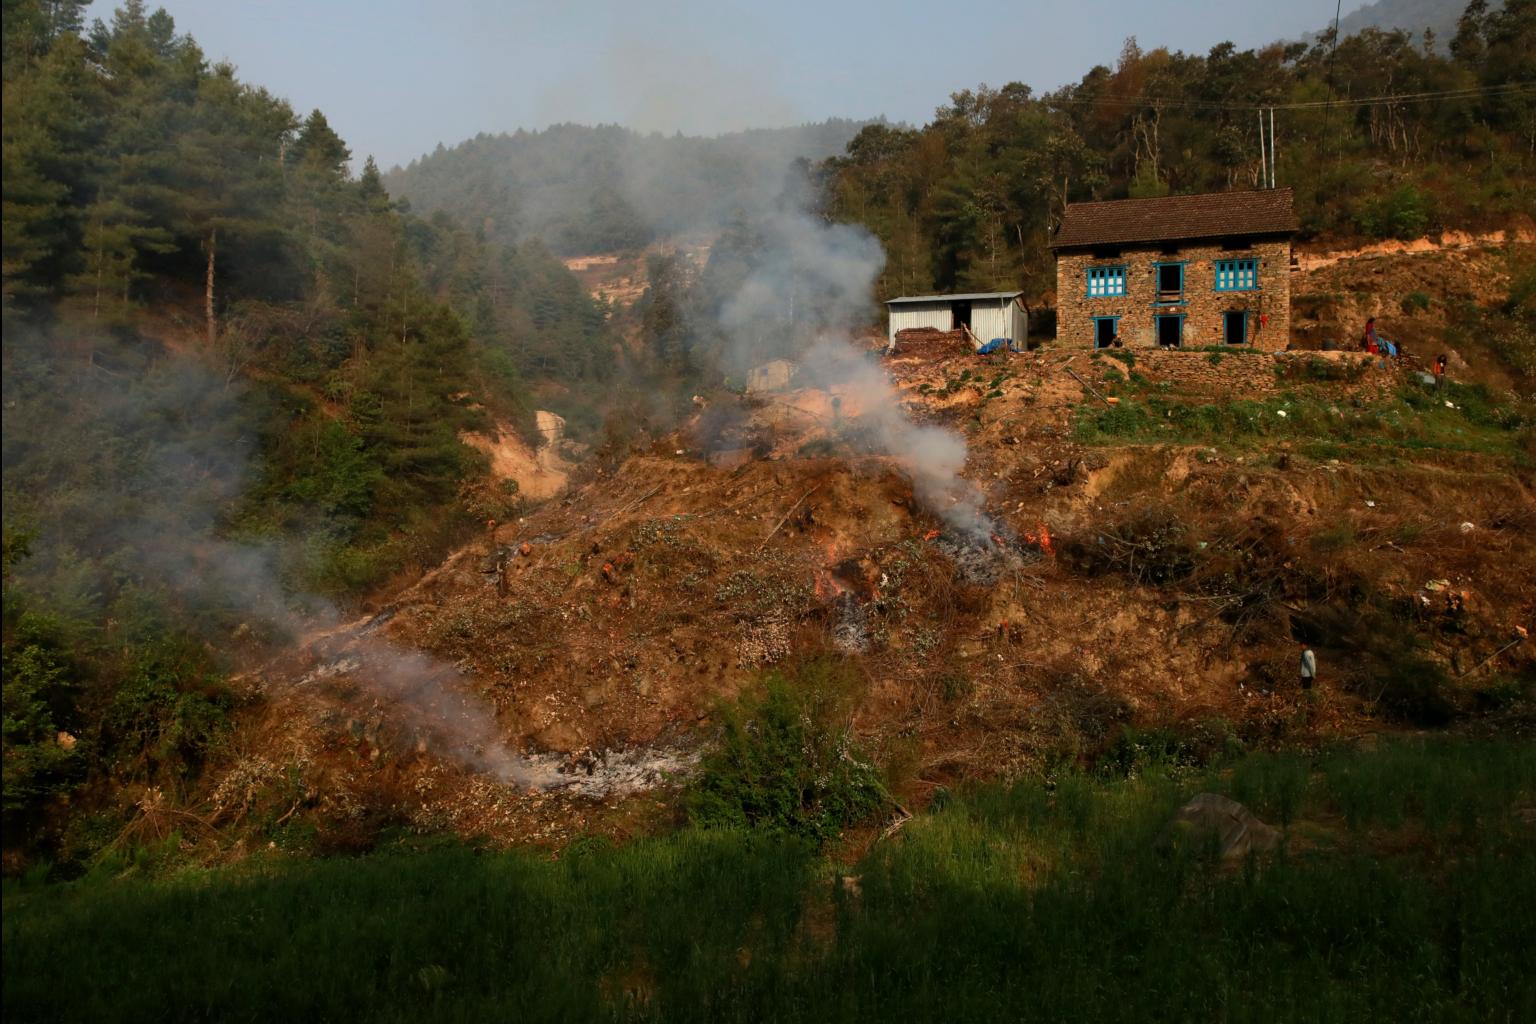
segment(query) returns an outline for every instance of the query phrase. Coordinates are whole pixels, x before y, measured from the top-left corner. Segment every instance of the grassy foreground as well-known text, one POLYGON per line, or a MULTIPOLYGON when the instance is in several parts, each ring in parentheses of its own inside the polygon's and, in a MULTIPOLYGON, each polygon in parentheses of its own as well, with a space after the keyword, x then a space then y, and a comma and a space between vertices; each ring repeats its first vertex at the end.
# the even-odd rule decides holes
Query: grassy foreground
POLYGON ((530 854, 447 848, 328 861, 264 860, 159 878, 92 876, 70 883, 7 883, 3 931, 4 1013, 6 1021, 541 1020, 1504 1020, 1536 1020, 1536 822, 1536 746, 1440 740, 1313 756, 1253 754, 1218 774, 1147 770, 1129 781, 1073 777, 975 789, 916 819, 853 866, 838 866, 799 843, 757 834, 692 830, 618 849, 580 843, 558 861, 530 854), (1229 793, 1287 832, 1282 852, 1265 862, 1222 867, 1202 850, 1159 845, 1166 820, 1185 797, 1204 788, 1229 793))

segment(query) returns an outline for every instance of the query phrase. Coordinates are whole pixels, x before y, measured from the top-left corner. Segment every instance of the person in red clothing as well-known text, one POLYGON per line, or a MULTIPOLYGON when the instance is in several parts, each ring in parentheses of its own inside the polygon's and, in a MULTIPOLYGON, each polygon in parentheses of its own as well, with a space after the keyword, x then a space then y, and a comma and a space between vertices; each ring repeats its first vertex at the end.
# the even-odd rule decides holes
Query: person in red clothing
POLYGON ((1366 321, 1364 333, 1362 339, 1362 349, 1371 354, 1377 354, 1380 349, 1375 327, 1375 320, 1372 316, 1366 321))

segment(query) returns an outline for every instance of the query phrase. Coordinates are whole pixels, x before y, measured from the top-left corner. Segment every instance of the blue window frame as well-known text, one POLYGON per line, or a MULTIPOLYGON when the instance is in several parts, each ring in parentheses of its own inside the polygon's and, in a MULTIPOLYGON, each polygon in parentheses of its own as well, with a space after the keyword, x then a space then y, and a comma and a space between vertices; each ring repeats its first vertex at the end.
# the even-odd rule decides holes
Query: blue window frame
POLYGON ((1109 297, 1126 295, 1126 265, 1091 267, 1087 269, 1087 289, 1086 293, 1088 297, 1109 297))
POLYGON ((1229 310, 1222 313, 1223 323, 1223 339, 1226 344, 1246 344, 1249 340, 1249 312, 1241 310, 1229 310))
POLYGON ((1215 290, 1219 292, 1246 291, 1257 290, 1258 286, 1257 271, 1258 259, 1244 259, 1218 260, 1215 264, 1215 290))
POLYGON ((1091 318, 1094 325, 1094 348, 1101 348, 1110 347, 1118 334, 1118 323, 1121 318, 1120 316, 1096 316, 1091 318))
POLYGON ((1154 304, 1180 304, 1184 302, 1185 279, 1185 261, 1154 263, 1154 281, 1156 297, 1154 304))

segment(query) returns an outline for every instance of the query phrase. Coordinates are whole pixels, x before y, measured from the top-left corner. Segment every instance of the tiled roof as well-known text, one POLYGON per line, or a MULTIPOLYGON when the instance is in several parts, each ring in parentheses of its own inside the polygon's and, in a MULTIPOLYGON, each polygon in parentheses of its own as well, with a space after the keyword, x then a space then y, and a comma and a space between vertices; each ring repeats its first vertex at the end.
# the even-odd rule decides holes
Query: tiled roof
POLYGON ((1293 191, 1290 187, 1250 191, 1236 191, 1156 198, 1068 204, 1060 227, 1052 243, 1053 249, 1252 235, 1294 233, 1298 227, 1293 207, 1293 191))

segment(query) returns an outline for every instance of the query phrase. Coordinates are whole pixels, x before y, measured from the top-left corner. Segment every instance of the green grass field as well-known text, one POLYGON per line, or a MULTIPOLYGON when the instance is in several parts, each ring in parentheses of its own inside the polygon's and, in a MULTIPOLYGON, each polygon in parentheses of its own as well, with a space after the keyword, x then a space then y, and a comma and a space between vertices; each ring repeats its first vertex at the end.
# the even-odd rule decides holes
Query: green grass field
POLYGON ((1078 776, 980 788, 954 796, 847 866, 791 839, 696 829, 615 849, 597 841, 579 844, 560 858, 432 845, 349 860, 251 859, 235 867, 144 876, 107 867, 74 883, 10 882, 4 895, 4 1014, 7 1021, 966 1020, 1536 1020, 1536 823, 1536 745, 1437 741, 1384 745, 1379 751, 1249 756, 1222 771, 1146 768, 1130 781, 1078 776), (1157 842, 1173 809, 1202 788, 1232 794, 1287 834, 1281 851, 1263 862, 1221 866, 1199 849, 1166 849, 1157 842))
POLYGON ((1329 456, 1345 456, 1368 462, 1381 455, 1415 450, 1484 454, 1528 464, 1532 424, 1529 403, 1498 404, 1482 387, 1449 383, 1442 393, 1410 385, 1388 400, 1361 405, 1303 393, 1289 393, 1266 399, 1238 399, 1222 402, 1196 401, 1161 393, 1157 387, 1129 384, 1108 389, 1122 397, 1119 405, 1111 409, 1086 401, 1076 410, 1073 438, 1083 444, 1165 443, 1206 445, 1231 449, 1253 449, 1286 440, 1329 456))

